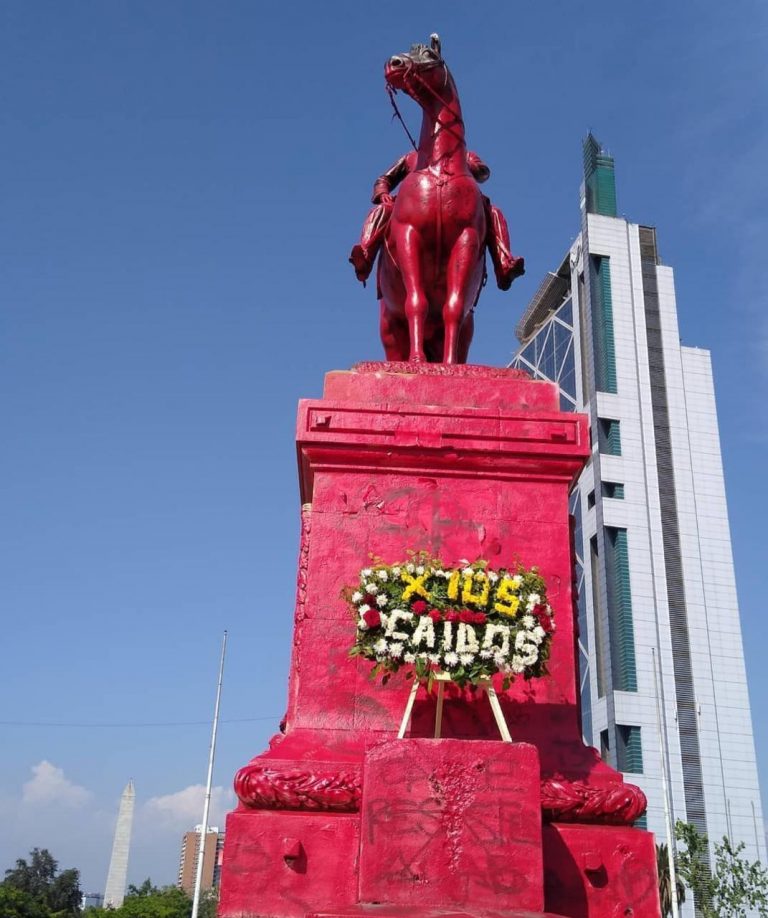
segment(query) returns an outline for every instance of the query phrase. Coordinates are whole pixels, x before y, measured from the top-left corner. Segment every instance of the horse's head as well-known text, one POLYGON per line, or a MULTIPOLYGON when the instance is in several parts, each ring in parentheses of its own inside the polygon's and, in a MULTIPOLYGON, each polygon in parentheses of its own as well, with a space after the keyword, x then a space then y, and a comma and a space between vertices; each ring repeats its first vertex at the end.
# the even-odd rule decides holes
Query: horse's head
POLYGON ((441 55, 441 44, 438 34, 431 34, 430 45, 414 44, 409 51, 394 55, 385 63, 385 79, 388 86, 396 90, 402 90, 422 105, 436 97, 441 98, 446 87, 451 79, 447 66, 441 55))

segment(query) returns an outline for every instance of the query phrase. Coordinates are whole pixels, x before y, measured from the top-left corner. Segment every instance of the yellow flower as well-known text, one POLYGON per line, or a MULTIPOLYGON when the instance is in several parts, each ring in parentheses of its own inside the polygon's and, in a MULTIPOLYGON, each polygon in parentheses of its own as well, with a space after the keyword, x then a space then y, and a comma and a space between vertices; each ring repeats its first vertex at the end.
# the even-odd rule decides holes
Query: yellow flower
POLYGON ((462 602, 466 604, 474 605, 482 608, 486 608, 489 599, 490 583, 486 574, 482 572, 478 572, 473 575, 467 575, 464 577, 462 593, 462 602), (472 593, 473 584, 473 580, 481 584, 481 588, 479 593, 472 593))
POLYGON ((501 614, 509 617, 513 617, 517 614, 520 604, 520 597, 514 592, 515 588, 513 581, 504 578, 498 586, 496 593, 496 601, 493 608, 501 614))

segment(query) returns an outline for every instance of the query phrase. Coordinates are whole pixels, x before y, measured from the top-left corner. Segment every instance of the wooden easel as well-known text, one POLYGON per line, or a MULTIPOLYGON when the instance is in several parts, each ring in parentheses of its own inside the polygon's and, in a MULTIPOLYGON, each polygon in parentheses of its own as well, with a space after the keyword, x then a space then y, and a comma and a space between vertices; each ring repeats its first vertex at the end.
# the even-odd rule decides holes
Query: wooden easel
MULTIPOLYGON (((488 698, 502 741, 511 743, 512 739, 496 693, 490 678, 479 681, 478 686, 484 690, 488 698)), ((432 678, 437 684, 437 702, 435 720, 434 738, 441 738, 441 733, 445 683, 451 681, 450 676, 446 673, 433 673, 432 678)), ((403 739, 410 723, 413 707, 418 690, 418 688, 428 680, 415 678, 411 688, 398 734, 398 739, 403 739)))

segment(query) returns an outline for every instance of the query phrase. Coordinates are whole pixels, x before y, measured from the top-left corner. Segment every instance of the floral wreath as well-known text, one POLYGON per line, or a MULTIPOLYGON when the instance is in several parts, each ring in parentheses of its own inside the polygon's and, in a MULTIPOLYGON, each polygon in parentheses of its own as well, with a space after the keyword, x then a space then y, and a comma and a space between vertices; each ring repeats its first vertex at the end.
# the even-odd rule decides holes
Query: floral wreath
POLYGON ((555 623, 552 610, 547 601, 545 584, 536 567, 492 570, 484 559, 453 568, 419 553, 408 561, 391 565, 376 563, 360 571, 359 585, 343 590, 356 621, 356 637, 349 656, 360 656, 375 663, 370 676, 384 675, 383 681, 402 667, 411 667, 407 675, 429 680, 439 671, 459 685, 476 684, 500 672, 505 690, 516 675, 528 679, 545 675, 555 623))

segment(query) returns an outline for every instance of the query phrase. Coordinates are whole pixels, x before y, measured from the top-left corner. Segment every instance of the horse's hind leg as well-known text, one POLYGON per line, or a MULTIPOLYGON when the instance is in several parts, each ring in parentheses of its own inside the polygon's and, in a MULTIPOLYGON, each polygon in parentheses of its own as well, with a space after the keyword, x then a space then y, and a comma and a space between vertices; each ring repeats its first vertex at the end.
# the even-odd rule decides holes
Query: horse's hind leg
POLYGON ((464 365, 467 361, 469 349, 473 338, 474 330, 474 316, 471 310, 464 319, 460 329, 458 344, 457 362, 464 365))
POLYGON ((380 335, 387 361, 407 361, 409 357, 409 341, 408 328, 404 319, 392 315, 384 299, 380 299, 380 335))
POLYGON ((476 277, 481 247, 479 234, 475 228, 467 227, 462 232, 454 245, 449 258, 447 272, 446 299, 443 309, 443 320, 445 331, 445 341, 443 355, 443 363, 465 362, 472 335, 473 323, 471 316, 471 311, 477 292, 472 280, 476 277), (462 337, 463 327, 466 322, 470 323, 467 332, 469 341, 462 337))
POLYGON ((407 319, 410 342, 410 351, 408 359, 414 362, 424 362, 426 358, 424 350, 424 336, 428 305, 428 300, 424 289, 422 265, 423 242, 419 233, 413 226, 405 224, 393 229, 393 233, 396 237, 397 264, 405 289, 404 311, 407 319))

